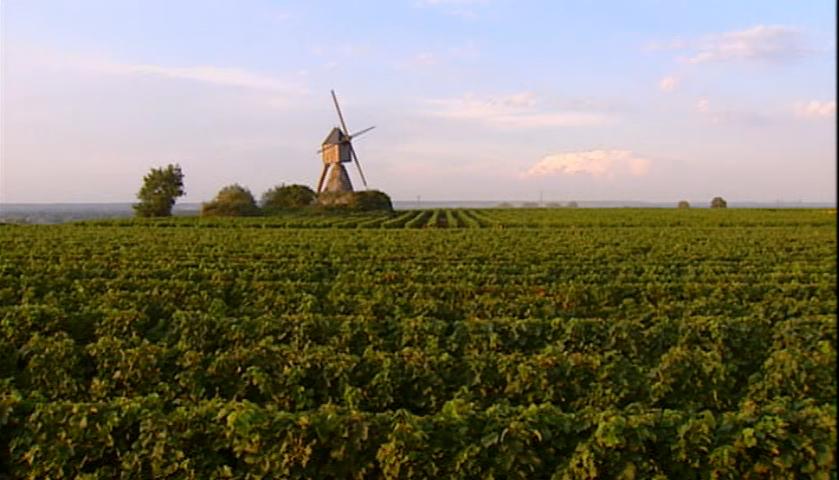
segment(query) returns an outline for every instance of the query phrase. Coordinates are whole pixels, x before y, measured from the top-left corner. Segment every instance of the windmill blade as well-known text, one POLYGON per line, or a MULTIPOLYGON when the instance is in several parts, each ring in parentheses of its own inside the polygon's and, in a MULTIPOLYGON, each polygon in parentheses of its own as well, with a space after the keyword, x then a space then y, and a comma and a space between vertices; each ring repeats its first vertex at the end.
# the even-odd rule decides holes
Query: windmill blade
POLYGON ((355 162, 365 188, 366 189, 368 188, 367 183, 362 170, 360 166, 360 163, 357 156, 351 143, 349 143, 350 152, 355 162))
POLYGON ((343 133, 349 137, 349 130, 348 130, 341 112, 338 102, 337 97, 334 91, 335 90, 331 90, 331 94, 338 114, 343 129, 343 133))
POLYGON ((325 164, 319 179, 317 189, 317 193, 321 193, 322 187, 323 187, 323 183, 327 173, 329 166, 330 165, 325 164))
POLYGON ((350 139, 356 138, 357 137, 365 133, 366 133, 375 128, 375 126, 371 126, 371 127, 364 129, 351 135, 350 134, 350 139))

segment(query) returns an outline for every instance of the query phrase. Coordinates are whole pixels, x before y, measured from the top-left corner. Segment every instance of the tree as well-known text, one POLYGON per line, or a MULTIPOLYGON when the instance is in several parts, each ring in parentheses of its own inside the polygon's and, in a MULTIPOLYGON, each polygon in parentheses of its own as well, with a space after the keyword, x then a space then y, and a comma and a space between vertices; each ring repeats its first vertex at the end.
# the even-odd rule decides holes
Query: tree
POLYGON ((264 209, 269 210, 298 209, 312 205, 315 201, 316 195, 312 189, 304 185, 279 185, 265 192, 262 196, 261 201, 261 205, 264 209))
POLYGON ((259 209, 256 204, 254 197, 248 189, 237 184, 233 184, 225 187, 219 191, 214 200, 203 204, 201 214, 203 216, 252 216, 259 214, 259 209))
POLYGON ((678 202, 677 208, 682 209, 686 209, 690 208, 690 204, 689 202, 685 200, 682 200, 678 202))
POLYGON ((163 168, 152 168, 148 174, 143 178, 143 184, 137 195, 139 202, 133 206, 137 217, 159 217, 170 216, 177 197, 185 195, 183 180, 184 176, 180 166, 170 164, 163 168))
POLYGON ((727 208, 727 202, 721 197, 714 197, 711 202, 710 204, 710 208, 727 208))

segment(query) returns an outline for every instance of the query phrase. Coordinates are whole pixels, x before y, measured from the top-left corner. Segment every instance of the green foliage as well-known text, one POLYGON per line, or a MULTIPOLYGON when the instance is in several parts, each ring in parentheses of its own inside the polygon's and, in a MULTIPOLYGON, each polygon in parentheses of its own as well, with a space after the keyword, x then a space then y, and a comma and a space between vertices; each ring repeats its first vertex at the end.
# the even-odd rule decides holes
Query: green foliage
POLYGON ((180 166, 171 164, 163 168, 153 168, 143 179, 143 184, 137 195, 139 202, 133 206, 137 217, 161 217, 170 216, 172 208, 177 198, 184 195, 183 182, 184 176, 180 166))
POLYGON ((348 192, 321 192, 318 196, 318 204, 323 208, 331 210, 340 210, 360 212, 367 212, 376 211, 389 212, 393 210, 392 203, 390 197, 383 192, 375 190, 366 190, 368 191, 348 192))
POLYGON ((689 202, 685 200, 678 201, 677 208, 682 209, 688 209, 691 207, 689 202))
POLYGON ((711 202, 710 204, 710 208, 727 208, 727 202, 721 197, 714 197, 711 202))
POLYGON ((259 211, 253 196, 248 189, 237 184, 232 184, 221 189, 213 200, 202 205, 201 216, 250 216, 257 215, 259 211))
POLYGON ((355 192, 355 202, 353 206, 354 209, 360 211, 392 211, 393 209, 392 203, 390 197, 382 191, 374 190, 367 190, 363 191, 355 192))
POLYGON ((162 222, 139 219, 54 226, 0 227, 0 445, 0 472, 12 478, 780 478, 834 478, 836 474, 836 215, 828 210, 733 210, 722 216, 703 208, 686 215, 673 209, 487 210, 432 210, 350 215, 291 214, 266 218, 177 218, 162 222))
POLYGON ((293 209, 300 209, 311 205, 315 202, 316 196, 315 192, 307 186, 301 185, 283 185, 274 187, 263 194, 261 201, 261 205, 266 211, 293 209))

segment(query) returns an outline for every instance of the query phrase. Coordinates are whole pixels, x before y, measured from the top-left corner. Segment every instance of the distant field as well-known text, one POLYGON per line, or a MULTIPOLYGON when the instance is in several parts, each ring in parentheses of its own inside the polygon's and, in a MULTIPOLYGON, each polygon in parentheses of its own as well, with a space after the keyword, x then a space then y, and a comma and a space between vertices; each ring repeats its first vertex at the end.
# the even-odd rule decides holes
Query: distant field
POLYGON ((836 478, 836 210, 827 209, 775 210, 577 209, 440 209, 345 217, 314 215, 228 219, 95 220, 68 225, 0 225, 0 478, 121 478, 234 478, 805 478, 836 478))

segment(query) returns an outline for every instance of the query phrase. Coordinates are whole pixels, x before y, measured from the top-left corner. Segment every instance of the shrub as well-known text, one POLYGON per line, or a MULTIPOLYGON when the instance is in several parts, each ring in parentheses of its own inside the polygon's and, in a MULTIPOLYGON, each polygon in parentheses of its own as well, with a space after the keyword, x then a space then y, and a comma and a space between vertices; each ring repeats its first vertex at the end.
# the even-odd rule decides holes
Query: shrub
POLYGON ((253 196, 248 189, 237 184, 233 184, 225 187, 220 190, 213 201, 202 204, 201 216, 250 216, 257 215, 259 211, 253 196))
POLYGON ((369 191, 351 192, 323 192, 318 195, 317 201, 320 206, 329 209, 342 209, 354 211, 392 211, 393 207, 390 197, 383 192, 375 190, 367 190, 369 191))
POLYGON ((392 202, 389 196, 382 191, 374 190, 368 190, 366 191, 355 192, 355 204, 354 209, 361 211, 392 211, 393 209, 392 202))
POLYGON ((312 189, 304 185, 295 184, 286 186, 284 185, 277 186, 265 192, 262 196, 261 201, 261 205, 264 209, 269 210, 300 209, 312 205, 316 199, 316 194, 312 189))
POLYGON ((690 208, 690 204, 688 201, 684 200, 678 202, 677 208, 682 209, 686 209, 690 208))
POLYGON ((721 197, 714 197, 711 202, 710 204, 710 208, 727 208, 727 202, 721 197))

